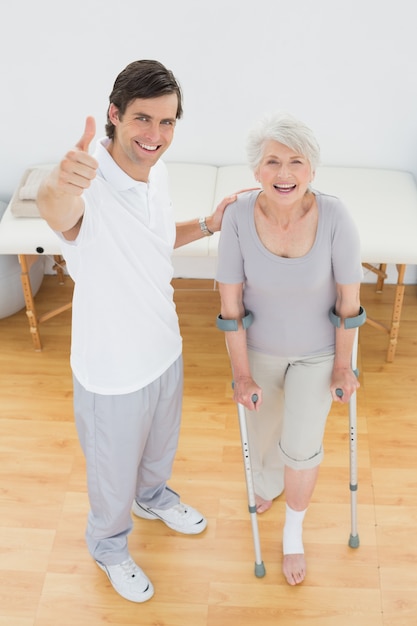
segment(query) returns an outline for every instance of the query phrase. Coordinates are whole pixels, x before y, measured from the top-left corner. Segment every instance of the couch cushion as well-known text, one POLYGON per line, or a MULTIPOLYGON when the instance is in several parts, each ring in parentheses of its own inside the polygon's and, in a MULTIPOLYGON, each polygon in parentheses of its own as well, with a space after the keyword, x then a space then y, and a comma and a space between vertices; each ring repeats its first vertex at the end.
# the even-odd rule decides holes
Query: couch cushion
POLYGON ((39 211, 35 201, 40 184, 43 180, 55 166, 54 164, 32 166, 25 171, 18 187, 13 195, 11 202, 11 212, 16 217, 40 217, 39 211))

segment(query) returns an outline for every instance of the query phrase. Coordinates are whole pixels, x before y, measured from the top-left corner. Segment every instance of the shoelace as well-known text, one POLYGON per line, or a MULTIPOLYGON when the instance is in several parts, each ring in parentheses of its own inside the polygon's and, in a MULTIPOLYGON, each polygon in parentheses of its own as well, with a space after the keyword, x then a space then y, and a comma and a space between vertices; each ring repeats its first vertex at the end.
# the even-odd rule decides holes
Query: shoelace
POLYGON ((122 563, 121 563, 120 567, 122 568, 124 576, 128 579, 130 579, 136 577, 138 573, 138 568, 134 561, 131 559, 129 559, 122 563))
POLYGON ((171 508, 173 509, 171 510, 175 510, 176 514, 182 518, 187 514, 187 509, 185 505, 181 503, 180 503, 171 508))

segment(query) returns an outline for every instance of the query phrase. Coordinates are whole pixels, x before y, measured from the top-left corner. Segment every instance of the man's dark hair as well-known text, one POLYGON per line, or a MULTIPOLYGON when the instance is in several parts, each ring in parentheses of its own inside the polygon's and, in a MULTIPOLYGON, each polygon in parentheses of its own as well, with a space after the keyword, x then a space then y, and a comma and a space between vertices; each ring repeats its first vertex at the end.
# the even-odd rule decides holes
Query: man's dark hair
MULTIPOLYGON (((164 67, 160 62, 153 60, 139 60, 131 63, 117 76, 111 93, 109 97, 109 103, 114 105, 118 108, 120 116, 124 114, 128 105, 134 100, 138 98, 145 99, 153 98, 173 93, 177 94, 178 100, 178 104, 176 118, 180 119, 183 113, 182 104, 182 93, 181 88, 171 71, 164 67)), ((107 111, 107 123, 105 127, 107 136, 113 140, 115 127, 111 121, 107 111)))

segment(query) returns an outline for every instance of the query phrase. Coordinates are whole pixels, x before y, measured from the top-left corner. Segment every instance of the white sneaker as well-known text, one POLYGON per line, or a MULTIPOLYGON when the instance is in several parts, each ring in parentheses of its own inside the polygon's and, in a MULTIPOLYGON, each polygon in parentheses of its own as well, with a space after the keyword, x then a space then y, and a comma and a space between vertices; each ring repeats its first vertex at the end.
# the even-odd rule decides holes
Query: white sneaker
POLYGON ((106 565, 96 560, 97 565, 106 573, 114 589, 124 598, 133 602, 144 602, 150 599, 154 594, 154 589, 152 584, 145 574, 133 560, 132 558, 128 558, 127 560, 117 565, 106 565))
POLYGON ((207 525, 207 521, 202 514, 190 506, 180 503, 168 509, 160 509, 150 508, 143 504, 139 504, 135 499, 132 506, 132 512, 137 516, 146 519, 158 519, 165 523, 170 528, 178 532, 185 534, 198 534, 204 531, 207 525))

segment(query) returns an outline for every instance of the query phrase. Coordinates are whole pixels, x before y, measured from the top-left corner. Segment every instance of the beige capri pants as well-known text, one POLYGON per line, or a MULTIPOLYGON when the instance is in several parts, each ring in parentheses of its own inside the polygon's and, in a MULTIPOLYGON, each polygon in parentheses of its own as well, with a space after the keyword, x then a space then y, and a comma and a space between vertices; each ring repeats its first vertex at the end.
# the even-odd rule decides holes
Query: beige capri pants
POLYGON ((335 353, 328 353, 307 357, 282 358, 257 352, 249 349, 248 353, 252 376, 263 392, 263 403, 258 411, 246 411, 246 416, 255 490, 260 497, 269 500, 278 496, 284 489, 284 465, 297 470, 314 468, 320 464, 323 458, 323 438, 327 418, 332 402, 330 385, 335 353))

